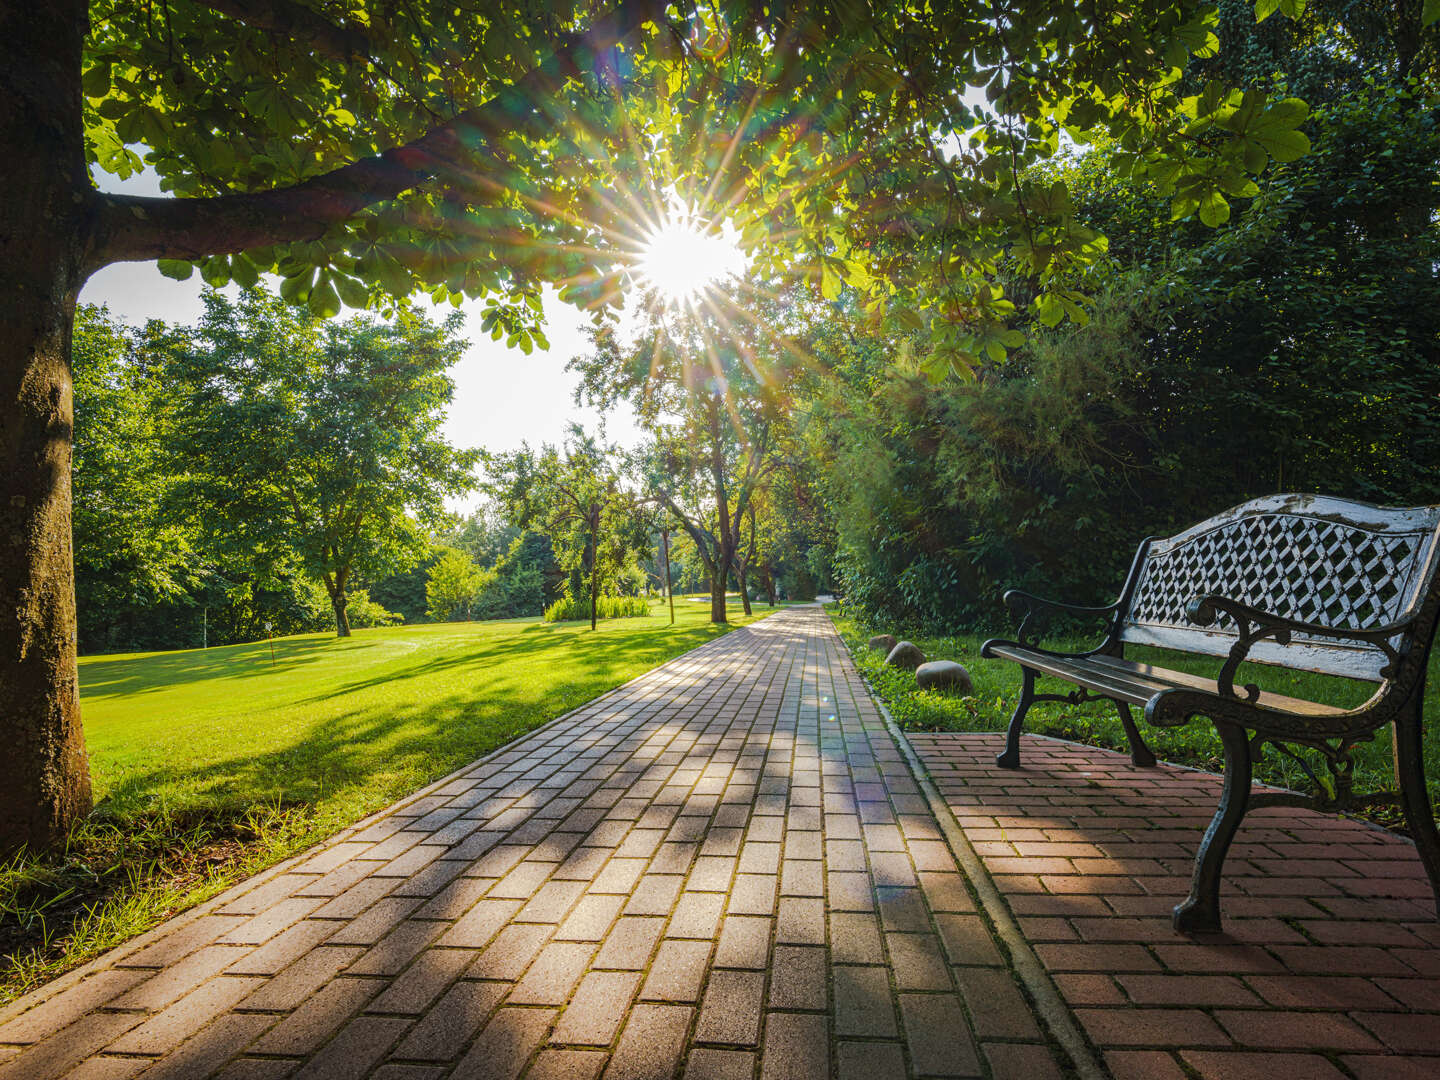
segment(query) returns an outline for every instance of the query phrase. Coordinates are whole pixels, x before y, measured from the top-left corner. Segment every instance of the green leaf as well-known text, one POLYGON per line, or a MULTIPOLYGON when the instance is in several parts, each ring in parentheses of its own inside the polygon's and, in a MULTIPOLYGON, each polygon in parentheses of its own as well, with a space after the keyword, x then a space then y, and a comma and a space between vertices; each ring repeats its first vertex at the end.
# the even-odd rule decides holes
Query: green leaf
POLYGON ((260 270, 244 252, 231 257, 231 277, 237 283, 246 288, 254 287, 258 283, 260 270))
POLYGON ((350 276, 341 274, 334 274, 331 279, 345 305, 357 309, 363 309, 368 306, 369 298, 369 287, 363 282, 350 276))
POLYGON ((329 318, 338 315, 341 309, 340 299, 328 275, 322 275, 321 278, 310 292, 307 301, 307 305, 312 314, 322 318, 329 318))
POLYGON ((1306 0, 1256 0, 1255 9, 1256 21, 1261 22, 1278 11, 1290 19, 1298 19, 1304 11, 1306 0))
POLYGON ((157 261, 157 268, 162 275, 175 280, 182 281, 189 279, 192 275, 195 266, 190 262, 183 260, 161 259, 157 261))
POLYGON ((1061 322, 1065 314, 1065 310, 1059 298, 1053 294, 1045 293, 1036 298, 1036 306, 1041 322, 1047 327, 1053 328, 1061 322))
POLYGON ((841 289, 841 278, 828 260, 822 260, 821 267, 821 294, 827 300, 834 300, 839 297, 841 289))
POLYGON ((309 292, 314 272, 312 268, 306 268, 301 273, 283 278, 279 288, 282 298, 291 303, 300 303, 305 301, 309 292))
POLYGON ((1199 206, 1199 216, 1202 222, 1213 229, 1229 220, 1230 214, 1230 207, 1228 202, 1219 191, 1212 190, 1201 198, 1199 206))
POLYGON ((1425 0, 1421 17, 1422 27, 1427 27, 1440 19, 1440 0, 1425 0))

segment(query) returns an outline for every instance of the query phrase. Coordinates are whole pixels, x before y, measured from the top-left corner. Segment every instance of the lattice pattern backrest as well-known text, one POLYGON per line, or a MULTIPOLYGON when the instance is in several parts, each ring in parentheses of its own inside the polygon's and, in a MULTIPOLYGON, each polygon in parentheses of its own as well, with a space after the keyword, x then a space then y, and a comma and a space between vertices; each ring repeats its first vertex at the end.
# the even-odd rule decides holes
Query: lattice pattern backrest
MULTIPOLYGON (((1122 628, 1121 638, 1219 654, 1228 651, 1237 630, 1228 618, 1202 630, 1188 621, 1185 608, 1195 597, 1218 594, 1291 619, 1333 627, 1365 629, 1393 622, 1407 613, 1429 587, 1440 507, 1395 510, 1317 497, 1283 496, 1251 502, 1169 539, 1153 543, 1141 568, 1122 628)), ((1336 644, 1328 639, 1297 638, 1290 648, 1272 644, 1255 652, 1257 660, 1376 679, 1385 658, 1371 646, 1336 644)))

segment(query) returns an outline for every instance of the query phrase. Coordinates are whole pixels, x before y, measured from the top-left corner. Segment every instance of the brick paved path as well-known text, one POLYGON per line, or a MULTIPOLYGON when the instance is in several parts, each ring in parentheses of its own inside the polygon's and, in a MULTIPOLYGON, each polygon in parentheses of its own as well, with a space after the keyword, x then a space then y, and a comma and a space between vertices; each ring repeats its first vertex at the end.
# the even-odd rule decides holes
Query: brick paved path
MULTIPOLYGON (((0 1013, 0 1078, 226 1077, 543 1078, 801 1078, 933 1075, 1045 1078, 1059 1072, 909 771, 823 613, 813 608, 787 611, 715 641, 603 697, 312 852, 163 927, 0 1013)), ((1364 950, 1388 958, 1404 948, 1364 950)))
POLYGON ((1418 856, 1408 840, 1356 823, 1301 810, 1267 809, 1248 815, 1228 858, 1223 896, 1227 936, 1189 941, 1171 931, 1168 911, 1186 893, 1196 843, 1217 802, 1220 782, 1214 775, 1172 768, 1136 769, 1125 756, 1053 740, 1027 738, 1022 745, 1023 771, 1001 771, 993 763, 1002 735, 910 735, 910 740, 1050 975, 1118 1079, 1297 1080, 1440 1079, 1440 932, 1418 856))

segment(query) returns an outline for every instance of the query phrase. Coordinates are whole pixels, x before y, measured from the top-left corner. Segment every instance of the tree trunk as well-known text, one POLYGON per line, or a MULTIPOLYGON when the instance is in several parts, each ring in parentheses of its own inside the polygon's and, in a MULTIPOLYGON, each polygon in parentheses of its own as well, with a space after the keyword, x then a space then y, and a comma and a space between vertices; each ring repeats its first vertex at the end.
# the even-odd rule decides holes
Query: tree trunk
POLYGON ((332 595, 332 604, 337 626, 337 637, 346 638, 352 636, 347 611, 348 599, 342 590, 336 595, 332 595))
POLYGON ((592 508, 592 514, 590 536, 591 560, 590 572, 591 630, 596 630, 597 626, 598 591, 598 523, 595 516, 595 512, 592 508))
POLYGON ((0 851, 46 848, 63 839, 72 824, 90 810, 91 795, 77 687, 75 605, 71 523, 72 384, 69 360, 75 303, 82 281, 89 185, 81 140, 80 52, 87 25, 85 4, 72 0, 0 4, 0 150, 11 176, 0 202, 0 441, 0 720, 6 750, 0 757, 0 851))
POLYGON ((726 589, 728 574, 728 562, 722 558, 718 560, 716 565, 711 574, 711 617, 712 623, 723 624, 728 622, 726 606, 726 589))
POLYGON ((324 583, 330 596, 337 627, 337 637, 348 638, 351 634, 347 611, 348 601, 345 588, 348 577, 348 566, 332 575, 324 575, 324 583))
POLYGON ((744 614, 748 616, 752 615, 752 608, 748 592, 748 565, 738 562, 736 571, 744 614))
POLYGON ((772 608, 776 605, 777 600, 775 582, 773 571, 767 566, 763 571, 763 583, 766 589, 767 595, 768 606, 772 608))
POLYGON ((675 620, 675 612, 669 553, 668 530, 662 529, 661 533, 664 564, 665 588, 665 593, 668 599, 670 619, 670 623, 673 627, 675 620))

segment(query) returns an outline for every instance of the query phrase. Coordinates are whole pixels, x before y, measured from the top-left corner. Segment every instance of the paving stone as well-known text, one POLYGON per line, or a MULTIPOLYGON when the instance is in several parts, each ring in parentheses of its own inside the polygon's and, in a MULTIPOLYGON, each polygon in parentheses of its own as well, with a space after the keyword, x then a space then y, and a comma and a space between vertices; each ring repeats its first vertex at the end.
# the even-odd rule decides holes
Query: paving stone
POLYGON ((638 1004, 631 1010, 604 1075, 604 1080, 671 1080, 676 1073, 693 1013, 692 1009, 680 1006, 638 1004))
POLYGON ((512 1080, 519 1075, 534 1051, 541 1043, 555 1016, 554 1009, 503 1008, 494 1015, 451 1075, 456 1080, 512 1080))
POLYGON ((400 1058, 444 1061, 453 1058, 488 1019, 510 988, 508 983, 462 980, 451 987, 436 1004, 429 1009, 398 1047, 397 1054, 400 1058))
POLYGON ((771 1013, 766 1016, 761 1062, 761 1080, 823 1080, 830 1076, 830 1058, 825 1017, 785 1013, 771 1013))
POLYGON ((665 940, 661 944, 642 989, 642 998, 653 1001, 692 1002, 698 999, 706 971, 711 949, 709 941, 665 940))
POLYGON ((613 1041, 640 983, 641 974, 622 972, 592 972, 585 976, 561 1016, 551 1037, 553 1043, 607 1046, 613 1041))
POLYGON ((326 1041, 348 1019, 385 988, 384 980, 346 977, 334 980, 268 1031, 253 1048, 256 1053, 297 1056, 311 1053, 326 1041))

